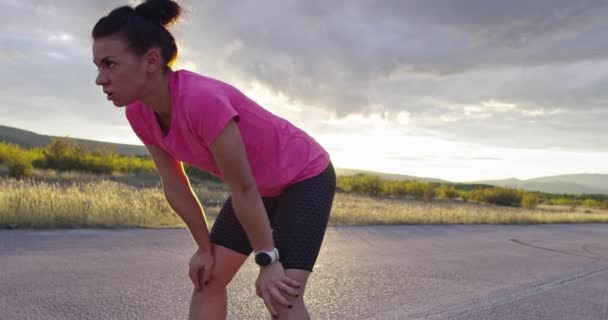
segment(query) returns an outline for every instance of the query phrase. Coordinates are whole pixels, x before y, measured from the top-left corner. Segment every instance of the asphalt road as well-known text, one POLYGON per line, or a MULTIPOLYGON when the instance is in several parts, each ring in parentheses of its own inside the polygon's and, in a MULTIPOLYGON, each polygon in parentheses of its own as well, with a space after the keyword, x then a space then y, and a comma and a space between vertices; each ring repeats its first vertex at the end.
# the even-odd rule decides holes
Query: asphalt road
MULTIPOLYGON (((407 226, 341 227, 328 229, 317 267, 310 280, 306 298, 313 319, 512 319, 590 320, 608 319, 608 224, 505 226, 407 226)), ((56 230, 50 231, 0 230, 0 320, 23 319, 186 319, 192 285, 187 275, 188 260, 194 251, 194 245, 187 231, 178 229, 158 230, 129 229, 125 230, 56 230)), ((249 259, 229 287, 229 319, 269 319, 261 300, 255 296, 253 282, 257 274, 255 264, 249 259)))

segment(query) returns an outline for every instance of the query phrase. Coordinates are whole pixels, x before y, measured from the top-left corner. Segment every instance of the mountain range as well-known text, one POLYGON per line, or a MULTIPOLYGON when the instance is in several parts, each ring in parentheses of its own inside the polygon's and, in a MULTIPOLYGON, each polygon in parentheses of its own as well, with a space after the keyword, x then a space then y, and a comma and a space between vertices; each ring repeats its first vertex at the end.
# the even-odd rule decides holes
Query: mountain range
MULTIPOLYGON (((500 180, 492 180, 468 182, 467 184, 482 184, 503 187, 562 194, 608 194, 608 174, 593 174, 583 173, 541 177, 523 180, 513 178, 500 180)), ((38 134, 30 131, 0 125, 0 142, 12 143, 27 148, 46 146, 52 139, 65 138, 38 134)), ((77 143, 86 145, 89 149, 108 148, 120 154, 131 155, 148 155, 147 149, 143 146, 113 143, 73 138, 67 138, 77 143)), ((337 175, 343 175, 364 174, 377 175, 384 179, 397 180, 416 180, 441 183, 454 183, 449 181, 428 177, 420 177, 405 175, 344 168, 336 168, 337 175)))

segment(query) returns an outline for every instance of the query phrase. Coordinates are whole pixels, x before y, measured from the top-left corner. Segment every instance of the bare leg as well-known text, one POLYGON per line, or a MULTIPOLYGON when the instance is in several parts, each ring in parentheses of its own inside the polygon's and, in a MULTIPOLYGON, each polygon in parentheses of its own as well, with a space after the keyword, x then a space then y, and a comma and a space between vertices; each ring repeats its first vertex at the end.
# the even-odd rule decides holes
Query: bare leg
POLYGON ((190 307, 189 320, 225 320, 227 315, 227 293, 226 288, 247 257, 244 255, 230 249, 213 244, 214 260, 214 266, 212 272, 212 278, 208 285, 203 285, 201 291, 197 292, 194 289, 190 307))
POLYGON ((301 284, 301 288, 297 289, 299 296, 295 298, 287 296, 292 305, 291 309, 283 306, 277 303, 273 303, 278 314, 278 319, 285 320, 310 320, 310 317, 304 303, 304 293, 307 281, 309 277, 310 273, 309 271, 293 269, 286 269, 286 275, 297 281, 301 284))

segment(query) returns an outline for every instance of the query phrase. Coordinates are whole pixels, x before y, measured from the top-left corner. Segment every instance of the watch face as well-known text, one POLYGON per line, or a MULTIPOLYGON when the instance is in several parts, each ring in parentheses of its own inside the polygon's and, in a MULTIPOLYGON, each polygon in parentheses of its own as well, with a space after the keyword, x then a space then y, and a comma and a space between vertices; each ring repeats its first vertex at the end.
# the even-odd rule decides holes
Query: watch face
POLYGON ((271 258, 267 253, 261 252, 257 254, 256 253, 255 259, 256 263, 261 266, 267 266, 269 265, 271 261, 271 258))

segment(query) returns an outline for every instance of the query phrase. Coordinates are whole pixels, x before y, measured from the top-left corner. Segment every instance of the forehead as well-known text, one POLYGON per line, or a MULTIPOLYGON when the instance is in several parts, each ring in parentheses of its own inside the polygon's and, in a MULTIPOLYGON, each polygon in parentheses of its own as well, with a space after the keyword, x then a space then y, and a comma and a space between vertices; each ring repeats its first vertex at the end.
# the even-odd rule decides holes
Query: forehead
POLYGON ((104 38, 95 39, 93 42, 93 55, 95 62, 108 56, 118 56, 123 55, 128 53, 128 47, 126 42, 120 38, 116 37, 102 37, 104 38))

